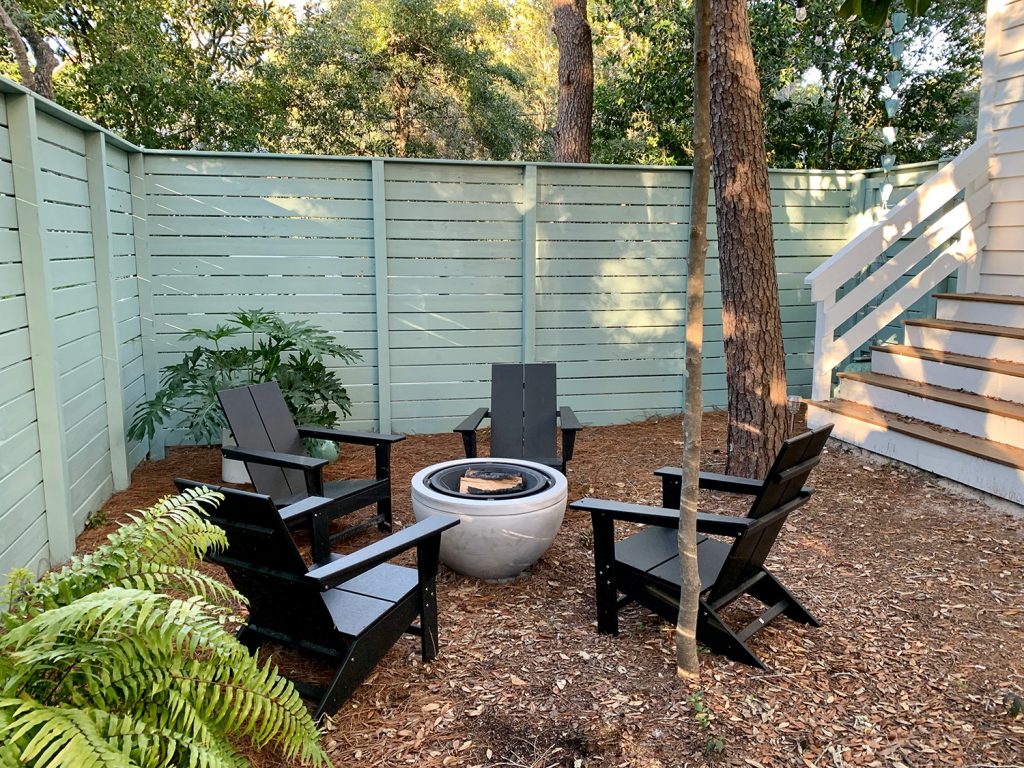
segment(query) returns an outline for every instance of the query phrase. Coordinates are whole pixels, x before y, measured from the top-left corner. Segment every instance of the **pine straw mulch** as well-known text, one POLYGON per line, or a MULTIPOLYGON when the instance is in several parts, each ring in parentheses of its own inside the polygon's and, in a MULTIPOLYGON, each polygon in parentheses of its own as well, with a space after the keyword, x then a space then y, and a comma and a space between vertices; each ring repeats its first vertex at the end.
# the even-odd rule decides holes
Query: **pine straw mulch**
MULTIPOLYGON (((768 674, 713 655, 703 656, 700 700, 674 677, 672 633, 660 622, 636 606, 624 610, 617 638, 595 633, 590 518, 569 512, 554 545, 529 574, 505 585, 483 583, 443 568, 439 577, 440 653, 435 663, 420 664, 417 639, 401 640, 325 729, 324 743, 337 766, 687 766, 1004 766, 1024 763, 1024 721, 1016 713, 1024 688, 1022 548, 1022 521, 938 486, 933 477, 901 465, 874 463, 834 442, 812 479, 819 492, 791 518, 771 557, 772 567, 823 623, 814 629, 781 618, 751 643, 772 668, 768 674), (706 708, 707 721, 695 714, 694 701, 706 708)), ((569 473, 571 499, 589 495, 654 504, 661 491, 650 470, 677 461, 682 445, 678 418, 586 430, 580 435, 569 473)), ((133 485, 105 506, 106 521, 81 536, 80 550, 95 546, 123 514, 173 490, 172 477, 217 481, 219 455, 212 449, 177 448, 163 461, 145 463, 134 472, 133 485)), ((405 526, 413 521, 408 492, 410 476, 421 467, 461 455, 457 435, 412 436, 394 449, 395 519, 405 526)), ((705 420, 705 469, 722 470, 725 415, 709 414, 705 420)), ((345 459, 331 472, 373 472, 369 451, 345 459)), ((317 663, 275 652, 284 670, 308 674, 317 663)), ((701 508, 742 511, 706 497, 701 508)), ((274 756, 259 755, 258 766, 281 765, 274 756)))

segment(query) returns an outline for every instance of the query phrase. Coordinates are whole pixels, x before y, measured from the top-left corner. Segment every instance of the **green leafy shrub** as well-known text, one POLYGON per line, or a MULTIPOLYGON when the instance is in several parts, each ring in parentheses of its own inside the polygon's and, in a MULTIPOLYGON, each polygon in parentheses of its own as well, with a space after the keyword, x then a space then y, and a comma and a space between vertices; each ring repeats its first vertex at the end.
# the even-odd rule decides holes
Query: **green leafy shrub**
POLYGON ((174 428, 186 428, 194 442, 201 444, 219 443, 226 424, 217 396, 219 389, 277 380, 293 417, 300 423, 332 427, 338 422, 333 406, 347 416, 351 411, 351 402, 346 389, 336 374, 325 366, 323 358, 332 357, 348 363, 361 359, 359 352, 337 343, 329 332, 303 321, 285 321, 276 314, 258 309, 231 313, 229 321, 209 331, 195 328, 185 333, 179 340, 204 342, 186 354, 180 362, 161 369, 161 388, 151 400, 139 406, 128 432, 130 440, 152 439, 160 426, 167 422, 174 428), (242 342, 224 346, 228 340, 242 342))
POLYGON ((163 499, 108 537, 108 543, 33 583, 29 571, 13 571, 4 590, 8 608, 0 616, 0 767, 21 766, 84 768, 91 766, 248 766, 235 745, 243 740, 258 748, 274 746, 290 761, 327 765, 316 728, 294 687, 268 663, 260 664, 223 626, 231 605, 244 600, 234 589, 194 569, 205 551, 227 546, 224 532, 204 519, 201 503, 217 502, 219 494, 202 489, 163 499))

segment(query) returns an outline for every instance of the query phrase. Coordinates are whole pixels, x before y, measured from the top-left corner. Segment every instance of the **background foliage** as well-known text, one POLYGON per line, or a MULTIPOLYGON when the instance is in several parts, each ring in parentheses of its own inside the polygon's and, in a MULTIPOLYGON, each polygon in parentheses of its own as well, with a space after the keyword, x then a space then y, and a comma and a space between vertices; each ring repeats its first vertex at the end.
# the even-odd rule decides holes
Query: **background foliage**
MULTIPOLYGON (((547 159, 552 155, 549 132, 555 121, 557 59, 548 0, 322 0, 297 7, 279 0, 0 0, 5 7, 19 5, 54 42, 62 61, 55 78, 57 100, 135 141, 151 147, 510 159, 547 159)), ((761 79, 770 166, 782 167, 856 168, 877 166, 885 115, 879 89, 891 64, 881 30, 860 20, 845 20, 838 0, 808 0, 808 20, 796 22, 793 5, 783 0, 750 0, 751 31, 761 79)), ((595 115, 593 155, 596 162, 686 164, 691 161, 692 85, 692 4, 686 0, 590 0, 590 14, 595 36, 595 115)), ((956 154, 973 139, 983 31, 983 0, 938 0, 899 37, 907 43, 895 153, 902 163, 956 154)), ((14 74, 10 51, 0 48, 4 72, 14 74)))

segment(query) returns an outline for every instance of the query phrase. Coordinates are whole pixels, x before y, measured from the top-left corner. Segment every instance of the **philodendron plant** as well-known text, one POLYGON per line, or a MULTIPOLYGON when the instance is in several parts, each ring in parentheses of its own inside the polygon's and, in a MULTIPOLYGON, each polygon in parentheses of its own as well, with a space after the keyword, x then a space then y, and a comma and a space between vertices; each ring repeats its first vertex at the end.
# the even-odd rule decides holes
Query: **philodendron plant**
POLYGON ((331 358, 346 363, 361 359, 360 353, 336 342, 330 333, 304 321, 286 321, 276 314, 259 309, 232 313, 227 322, 209 330, 194 328, 184 334, 180 340, 201 342, 178 362, 161 370, 161 388, 151 400, 139 406, 128 432, 129 439, 153 438, 158 427, 184 428, 196 444, 219 444, 226 424, 216 393, 221 389, 276 380, 296 422, 331 427, 337 425, 338 413, 350 415, 351 402, 346 389, 335 372, 325 367, 324 358, 331 358))
POLYGON ((31 766, 38 768, 79 768, 85 766, 238 768, 249 764, 239 747, 274 748, 289 765, 328 765, 318 731, 294 687, 269 662, 256 659, 226 628, 224 623, 244 597, 196 567, 208 549, 223 550, 227 544, 225 532, 205 519, 204 504, 215 503, 222 496, 204 488, 160 500, 110 536, 106 544, 35 581, 27 570, 12 571, 0 596, 0 648, 0 767, 31 766))

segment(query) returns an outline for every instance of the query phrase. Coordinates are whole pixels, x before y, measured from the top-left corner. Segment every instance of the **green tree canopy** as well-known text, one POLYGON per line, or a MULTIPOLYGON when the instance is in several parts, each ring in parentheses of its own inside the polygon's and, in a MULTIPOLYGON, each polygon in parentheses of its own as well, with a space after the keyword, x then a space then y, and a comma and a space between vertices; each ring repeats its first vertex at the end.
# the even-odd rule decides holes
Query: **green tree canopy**
MULTIPOLYGON (((881 128, 887 121, 879 92, 892 63, 886 41, 879 29, 860 19, 841 19, 836 1, 813 4, 806 22, 797 22, 791 6, 772 0, 753 0, 749 5, 753 45, 761 81, 769 164, 779 167, 876 167, 882 149, 881 128)), ((691 113, 689 104, 692 82, 688 65, 693 6, 668 0, 606 0, 600 25, 601 69, 596 95, 595 156, 598 161, 689 164, 692 154, 689 144, 691 113)), ((894 121, 899 133, 894 150, 902 163, 959 153, 973 138, 985 11, 981 0, 968 0, 966 4, 949 0, 933 5, 927 17, 913 19, 898 39, 906 41, 902 81, 896 93, 904 102, 894 121)))
POLYGON ((480 2, 466 10, 440 0, 336 0, 306 15, 288 43, 278 72, 290 94, 289 117, 291 129, 282 144, 287 150, 304 152, 466 158, 510 158, 531 155, 540 136, 524 112, 525 74, 501 59, 492 45, 494 26, 508 27, 508 9, 498 2, 480 2))
POLYGON ((62 62, 55 76, 56 100, 138 143, 155 148, 254 149, 266 147, 280 131, 280 88, 265 77, 267 60, 284 37, 288 16, 267 0, 89 0, 61 3, 50 0, 22 0, 21 7, 54 42, 62 62))
MULTIPOLYGON (((146 147, 513 159, 550 159, 557 92, 557 55, 548 0, 321 0, 298 12, 280 0, 0 0, 5 7, 22 9, 53 43, 62 62, 54 76, 58 101, 146 147)), ((792 5, 778 0, 749 0, 752 39, 762 86, 769 164, 780 167, 868 167, 877 165, 883 147, 880 130, 888 122, 879 90, 892 63, 880 23, 890 0, 862 0, 855 10, 849 0, 808 0, 809 19, 797 23, 792 5)), ((596 76, 593 157, 596 162, 686 164, 692 160, 692 3, 687 0, 591 0, 596 76)), ((956 154, 973 139, 983 31, 983 0, 937 0, 897 36, 906 44, 894 152, 902 163, 956 154)), ((17 76, 8 44, 0 38, 0 71, 17 76)))

